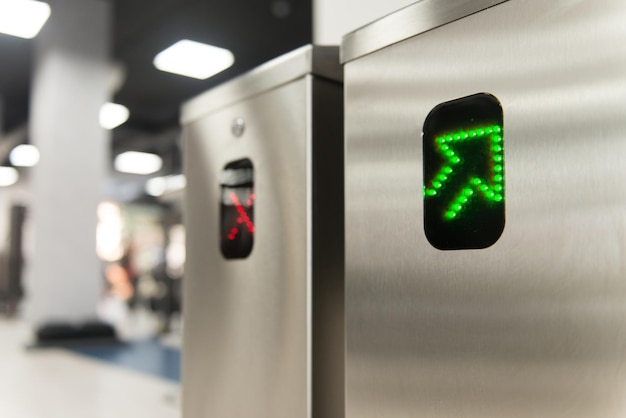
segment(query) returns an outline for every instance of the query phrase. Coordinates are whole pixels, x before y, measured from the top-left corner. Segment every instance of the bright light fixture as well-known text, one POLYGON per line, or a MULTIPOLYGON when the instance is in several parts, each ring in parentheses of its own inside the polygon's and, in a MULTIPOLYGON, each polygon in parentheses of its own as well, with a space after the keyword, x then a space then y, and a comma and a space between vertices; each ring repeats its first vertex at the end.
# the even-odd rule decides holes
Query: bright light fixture
POLYGON ((0 167, 0 187, 4 187, 13 185, 18 181, 19 177, 19 173, 15 168, 11 167, 0 167))
POLYGON ((145 187, 146 193, 152 196, 158 197, 164 194, 167 188, 165 177, 156 177, 147 181, 145 187))
POLYGON ((113 103, 106 103, 101 107, 99 115, 99 119, 101 127, 105 129, 111 130, 124 123, 128 120, 129 116, 129 112, 128 108, 122 105, 113 103))
POLYGON ((38 1, 28 0, 0 0, 0 33, 27 39, 32 39, 38 34, 50 15, 50 6, 46 3, 38 1))
POLYGON ((22 144, 17 146, 11 151, 9 155, 9 159, 10 163, 14 166, 25 167, 33 167, 39 162, 40 156, 39 150, 34 145, 22 144))
POLYGON ((110 202, 101 202, 97 207, 98 220, 96 232, 96 250, 99 257, 103 260, 111 262, 117 261, 121 259, 124 253, 124 249, 122 237, 123 226, 123 220, 120 207, 116 203, 110 202))
POLYGON ((160 170, 162 167, 163 162, 160 156, 155 154, 131 151, 130 151, 119 154, 115 157, 114 164, 115 169, 120 172, 145 175, 154 173, 160 170))
POLYGON ((163 71, 203 80, 208 78, 232 66, 234 62, 234 56, 229 50, 189 40, 181 40, 156 55, 153 62, 156 68, 163 71))
POLYGON ((145 189, 148 194, 155 197, 161 196, 165 193, 184 189, 186 185, 186 177, 182 174, 163 177, 159 177, 153 178, 147 181, 145 189))

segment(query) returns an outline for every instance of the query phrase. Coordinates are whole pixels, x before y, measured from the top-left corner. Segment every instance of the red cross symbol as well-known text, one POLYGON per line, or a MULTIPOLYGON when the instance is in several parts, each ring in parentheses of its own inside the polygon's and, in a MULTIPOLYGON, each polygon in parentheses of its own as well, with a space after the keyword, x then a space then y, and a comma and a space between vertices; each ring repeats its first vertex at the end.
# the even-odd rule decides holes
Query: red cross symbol
MULTIPOLYGON (((254 233, 254 225, 246 212, 246 210, 241 204, 238 197, 235 192, 231 192, 230 195, 233 204, 239 215, 236 221, 237 225, 232 228, 227 238, 232 241, 236 238, 237 234, 238 234, 240 225, 245 225, 250 232, 250 233, 254 233)), ((247 206, 250 207, 252 204, 255 197, 255 194, 251 194, 247 202, 247 206)))

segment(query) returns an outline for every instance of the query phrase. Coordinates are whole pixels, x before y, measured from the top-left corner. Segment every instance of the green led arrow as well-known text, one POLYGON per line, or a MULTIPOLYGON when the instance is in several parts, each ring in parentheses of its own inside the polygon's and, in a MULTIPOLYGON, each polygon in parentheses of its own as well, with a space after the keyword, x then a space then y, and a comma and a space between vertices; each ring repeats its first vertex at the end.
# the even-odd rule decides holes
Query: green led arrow
POLYGON ((444 219, 450 221, 459 218, 471 200, 478 194, 482 194, 486 200, 496 203, 501 203, 504 199, 504 187, 503 146, 502 127, 498 125, 493 125, 466 131, 461 131, 437 137, 435 141, 437 150, 446 160, 442 167, 430 181, 430 186, 424 186, 424 194, 427 198, 439 196, 463 161, 453 145, 467 141, 489 138, 491 155, 493 162, 493 168, 491 172, 491 177, 487 179, 472 175, 466 185, 457 193, 455 197, 447 207, 443 215, 444 219))

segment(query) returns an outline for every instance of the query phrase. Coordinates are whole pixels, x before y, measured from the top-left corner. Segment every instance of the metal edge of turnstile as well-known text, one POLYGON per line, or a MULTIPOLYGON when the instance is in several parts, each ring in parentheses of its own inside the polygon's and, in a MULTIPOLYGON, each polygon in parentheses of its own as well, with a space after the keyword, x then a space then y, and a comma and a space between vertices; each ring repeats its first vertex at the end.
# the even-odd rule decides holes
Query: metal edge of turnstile
POLYGON ((339 59, 339 46, 326 46, 306 45, 272 60, 252 70, 203 93, 182 104, 180 121, 182 125, 188 124, 218 109, 243 100, 306 75, 313 75, 339 82, 343 81, 343 71, 339 59))
MULTIPOLYGON (((312 216, 311 245, 313 254, 311 268, 311 319, 311 349, 311 397, 312 403, 311 418, 345 418, 345 248, 344 133, 343 89, 336 80, 329 81, 321 77, 311 77, 312 93, 310 108, 312 122, 318 120, 324 123, 311 123, 311 170, 312 216)), ((338 48, 335 58, 339 64, 338 48)))
POLYGON ((393 44, 468 16, 509 0, 422 0, 390 14, 345 35, 342 40, 340 60, 344 64, 393 44))

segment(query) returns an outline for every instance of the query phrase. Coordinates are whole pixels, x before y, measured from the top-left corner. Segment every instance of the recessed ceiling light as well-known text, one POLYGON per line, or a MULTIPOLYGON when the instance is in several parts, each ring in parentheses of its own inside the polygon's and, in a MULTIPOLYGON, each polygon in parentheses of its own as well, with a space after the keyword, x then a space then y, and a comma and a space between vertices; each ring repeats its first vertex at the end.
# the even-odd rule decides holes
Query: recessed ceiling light
POLYGON ((162 71, 168 72, 203 80, 208 78, 232 66, 234 62, 234 57, 231 51, 221 48, 189 40, 181 40, 156 55, 153 62, 156 68, 162 71))
POLYGON ((122 105, 113 103, 106 103, 101 107, 99 115, 99 119, 101 127, 111 130, 124 123, 128 120, 129 116, 129 112, 128 108, 122 105))
POLYGON ((9 159, 10 163, 14 166, 25 167, 33 167, 39 162, 40 156, 39 150, 35 146, 26 144, 22 144, 17 146, 11 151, 9 155, 9 159))
POLYGON ((19 177, 18 171, 12 167, 0 167, 0 187, 10 186, 14 184, 18 181, 19 177))
POLYGON ((119 154, 115 157, 114 164, 115 169, 120 172, 145 175, 154 173, 158 171, 162 168, 162 160, 160 156, 155 154, 131 151, 130 151, 119 154))
POLYGON ((31 0, 0 0, 0 33, 27 39, 32 39, 38 34, 50 15, 50 7, 47 3, 31 0))
POLYGON ((148 194, 155 197, 161 196, 165 193, 184 189, 186 185, 186 177, 182 174, 163 177, 156 177, 151 179, 147 181, 145 187, 147 195, 148 194))
POLYGON ((147 181, 145 187, 146 193, 152 196, 156 197, 160 196, 164 194, 167 188, 165 177, 156 177, 147 181))

